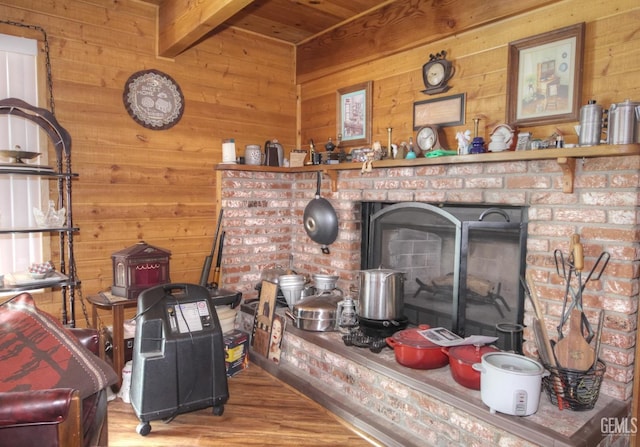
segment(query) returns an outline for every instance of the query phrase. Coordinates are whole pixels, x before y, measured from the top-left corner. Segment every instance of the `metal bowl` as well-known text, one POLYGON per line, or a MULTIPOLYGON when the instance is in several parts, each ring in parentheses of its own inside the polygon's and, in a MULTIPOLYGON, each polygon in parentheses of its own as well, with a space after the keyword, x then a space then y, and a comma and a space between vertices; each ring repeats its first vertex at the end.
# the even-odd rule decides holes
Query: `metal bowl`
POLYGON ((315 286, 318 290, 323 291, 330 291, 336 288, 337 280, 338 282, 339 277, 338 275, 320 274, 313 274, 312 277, 315 286))

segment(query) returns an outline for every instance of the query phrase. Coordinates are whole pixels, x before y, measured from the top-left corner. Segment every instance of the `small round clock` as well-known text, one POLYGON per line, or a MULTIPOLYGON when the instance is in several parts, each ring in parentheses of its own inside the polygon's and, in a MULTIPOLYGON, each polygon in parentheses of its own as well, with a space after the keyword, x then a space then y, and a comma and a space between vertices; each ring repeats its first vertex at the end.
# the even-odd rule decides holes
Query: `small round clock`
POLYGON ((425 63, 423 66, 423 81, 426 89, 421 92, 428 94, 435 94, 445 92, 452 88, 446 84, 450 80, 454 73, 454 69, 450 61, 446 60, 446 51, 443 50, 435 55, 431 54, 429 62, 425 63))
POLYGON ((439 130, 438 126, 431 125, 427 125, 422 127, 418 132, 416 138, 416 142, 419 148, 423 152, 428 152, 433 150, 442 149, 439 136, 439 130))
POLYGON ((123 101, 126 109, 132 118, 139 124, 146 128, 156 130, 165 130, 175 125, 181 119, 184 109, 184 98, 179 86, 169 75, 153 69, 136 72, 126 81, 123 97, 123 101))

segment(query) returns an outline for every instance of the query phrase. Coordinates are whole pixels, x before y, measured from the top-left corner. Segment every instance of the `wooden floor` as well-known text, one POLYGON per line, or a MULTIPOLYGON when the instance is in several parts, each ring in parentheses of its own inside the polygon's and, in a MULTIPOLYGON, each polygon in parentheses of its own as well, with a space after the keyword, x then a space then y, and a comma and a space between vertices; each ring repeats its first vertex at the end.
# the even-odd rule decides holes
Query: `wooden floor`
POLYGON ((249 368, 228 379, 229 397, 222 416, 213 416, 211 408, 180 414, 167 424, 160 420, 151 422, 151 432, 143 437, 135 431, 139 422, 130 404, 126 404, 119 398, 109 403, 109 447, 166 446, 174 447, 189 446, 302 446, 306 447, 323 446, 376 446, 380 444, 360 433, 316 403, 267 373, 255 364, 250 364, 249 368))

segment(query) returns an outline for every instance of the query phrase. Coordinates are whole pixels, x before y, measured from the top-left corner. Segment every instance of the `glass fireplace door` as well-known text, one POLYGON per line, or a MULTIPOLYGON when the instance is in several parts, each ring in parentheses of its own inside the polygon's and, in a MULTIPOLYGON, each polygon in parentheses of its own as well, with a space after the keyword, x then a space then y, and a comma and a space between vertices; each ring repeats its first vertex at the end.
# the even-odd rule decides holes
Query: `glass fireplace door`
MULTIPOLYGON (((460 273, 461 284, 458 305, 458 326, 453 330, 462 335, 480 334, 504 338, 509 335, 495 330, 498 323, 521 324, 523 319, 524 305, 524 294, 520 282, 525 266, 524 258, 526 233, 523 222, 486 222, 478 220, 463 222, 460 273)), ((501 345, 509 344, 507 339, 499 341, 501 345)))
MULTIPOLYGON (((525 209, 514 207, 491 208, 459 205, 439 206, 416 202, 388 203, 368 202, 362 204, 363 226, 362 269, 388 268, 404 272, 404 315, 412 325, 427 324, 433 327, 445 327, 463 336, 478 334, 505 337, 496 330, 496 323, 522 324, 524 294, 519 282, 524 268, 526 229, 525 209)), ((504 346, 505 339, 498 344, 504 346)))

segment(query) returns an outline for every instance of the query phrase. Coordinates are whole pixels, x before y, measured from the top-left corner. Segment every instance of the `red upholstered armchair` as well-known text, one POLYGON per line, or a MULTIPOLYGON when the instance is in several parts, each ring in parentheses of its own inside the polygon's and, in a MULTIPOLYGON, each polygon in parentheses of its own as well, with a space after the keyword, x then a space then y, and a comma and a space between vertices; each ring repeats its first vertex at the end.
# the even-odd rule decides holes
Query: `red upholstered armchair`
POLYGON ((22 294, 0 307, 0 397, 0 446, 68 447, 108 446, 107 413, 107 387, 117 381, 117 377, 109 365, 98 358, 99 340, 98 332, 93 329, 68 329, 61 326, 57 320, 45 313, 37 310, 29 294, 22 294))

